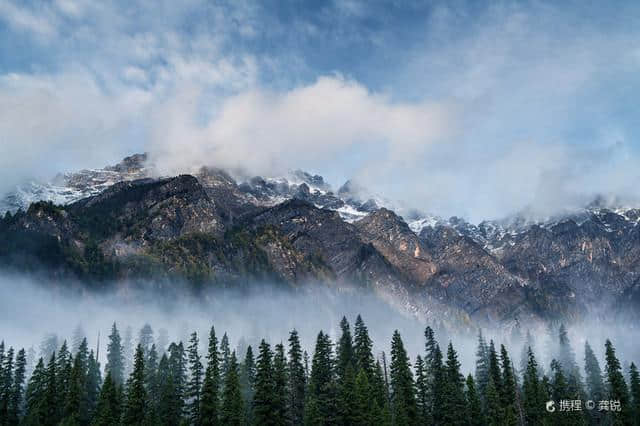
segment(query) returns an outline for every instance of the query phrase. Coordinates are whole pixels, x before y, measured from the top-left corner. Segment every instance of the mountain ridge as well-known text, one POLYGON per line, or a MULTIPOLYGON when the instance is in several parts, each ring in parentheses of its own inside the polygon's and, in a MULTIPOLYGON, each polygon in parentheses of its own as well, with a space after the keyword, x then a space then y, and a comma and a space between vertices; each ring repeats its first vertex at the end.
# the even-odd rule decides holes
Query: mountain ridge
POLYGON ((311 282, 366 288, 405 310, 422 317, 447 316, 460 320, 509 321, 579 317, 593 311, 593 306, 636 306, 640 273, 640 230, 634 208, 616 212, 603 208, 592 208, 583 214, 548 223, 522 226, 516 231, 492 228, 486 222, 475 226, 456 218, 418 227, 375 199, 356 200, 346 187, 338 191, 344 198, 333 193, 322 177, 297 171, 296 181, 255 177, 239 183, 229 173, 213 168, 202 168, 194 175, 158 178, 148 177, 144 155, 127 157, 122 163, 102 170, 67 175, 66 179, 78 192, 68 191, 69 200, 82 192, 90 195, 64 205, 43 201, 34 202, 27 209, 7 214, 0 224, 0 234, 9 244, 0 251, 0 262, 11 269, 28 270, 39 264, 57 278, 73 276, 83 280, 105 283, 134 279, 183 279, 199 288, 206 285, 243 286, 254 280, 272 280, 293 288, 311 282), (345 215, 344 209, 348 207, 358 214, 345 215))

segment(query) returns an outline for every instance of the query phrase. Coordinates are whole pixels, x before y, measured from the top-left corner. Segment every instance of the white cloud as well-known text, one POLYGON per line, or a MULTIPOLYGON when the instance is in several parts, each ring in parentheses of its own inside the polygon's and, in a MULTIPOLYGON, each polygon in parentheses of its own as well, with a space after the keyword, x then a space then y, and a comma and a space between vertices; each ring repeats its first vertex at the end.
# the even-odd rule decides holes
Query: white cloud
POLYGON ((388 160, 392 162, 423 152, 428 145, 445 137, 450 129, 452 116, 445 107, 428 103, 412 104, 393 103, 385 96, 370 92, 360 84, 338 77, 322 77, 312 84, 281 93, 258 90, 249 90, 225 99, 216 115, 205 126, 198 126, 193 119, 199 92, 195 90, 183 92, 182 96, 168 101, 156 112, 150 150, 159 169, 166 172, 184 171, 202 165, 213 165, 232 168, 241 167, 256 173, 278 173, 302 164, 330 162, 356 145, 366 150, 371 146, 387 146, 389 154, 388 160))

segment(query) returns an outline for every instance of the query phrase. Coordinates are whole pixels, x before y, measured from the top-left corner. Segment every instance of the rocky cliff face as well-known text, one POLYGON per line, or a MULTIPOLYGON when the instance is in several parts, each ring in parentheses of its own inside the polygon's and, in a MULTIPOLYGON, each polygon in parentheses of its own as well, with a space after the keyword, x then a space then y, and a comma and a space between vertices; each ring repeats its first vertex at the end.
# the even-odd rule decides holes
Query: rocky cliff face
POLYGON ((37 202, 0 221, 0 263, 5 268, 30 271, 39 268, 54 278, 74 277, 87 282, 108 285, 124 280, 151 279, 169 283, 177 278, 200 288, 208 286, 234 286, 267 280, 293 287, 317 283, 368 288, 389 302, 424 318, 443 317, 489 321, 508 321, 574 317, 617 307, 637 308, 640 303, 640 211, 632 209, 614 211, 599 206, 565 218, 531 224, 487 222, 474 226, 454 217, 448 220, 421 218, 407 222, 394 211, 380 206, 384 201, 358 198, 352 184, 334 194, 321 177, 296 171, 294 180, 253 178, 240 183, 222 169, 201 169, 195 176, 133 179, 145 173, 143 157, 133 157, 104 170, 116 183, 95 187, 89 184, 97 172, 81 172, 65 178, 89 196, 64 204, 37 202), (344 215, 347 208, 355 214, 344 215))

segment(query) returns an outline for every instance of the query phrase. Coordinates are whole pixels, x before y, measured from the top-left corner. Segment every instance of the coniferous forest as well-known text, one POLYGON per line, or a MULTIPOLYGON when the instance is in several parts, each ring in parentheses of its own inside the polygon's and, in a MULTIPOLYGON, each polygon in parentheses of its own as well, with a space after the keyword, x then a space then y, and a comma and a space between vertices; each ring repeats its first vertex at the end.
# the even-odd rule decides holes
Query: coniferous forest
POLYGON ((539 362, 533 336, 528 332, 521 348, 508 348, 478 333, 475 372, 464 377, 454 343, 438 339, 432 327, 425 327, 423 349, 419 354, 408 354, 399 331, 392 334, 390 352, 374 353, 373 342, 363 319, 358 315, 353 328, 345 317, 340 322, 339 338, 335 342, 323 331, 318 332, 312 353, 305 352, 297 330, 290 331, 287 342, 261 341, 258 347, 247 346, 241 355, 231 349, 228 336, 212 327, 205 337, 193 332, 187 341, 169 342, 165 332, 154 339, 152 326, 146 325, 140 330, 137 345, 130 354, 126 348, 133 345, 130 329, 122 336, 117 324, 113 324, 107 341, 105 366, 99 362, 100 354, 88 347, 87 339, 78 332, 70 343, 48 337, 41 346, 41 352, 49 356, 38 358, 3 341, 0 345, 0 425, 197 425, 615 425, 640 425, 640 375, 634 362, 623 370, 612 341, 605 341, 605 359, 599 360, 587 341, 581 355, 573 353, 566 328, 562 325, 557 332, 555 356, 546 370, 539 362), (594 401, 596 407, 589 407, 586 401, 594 401))

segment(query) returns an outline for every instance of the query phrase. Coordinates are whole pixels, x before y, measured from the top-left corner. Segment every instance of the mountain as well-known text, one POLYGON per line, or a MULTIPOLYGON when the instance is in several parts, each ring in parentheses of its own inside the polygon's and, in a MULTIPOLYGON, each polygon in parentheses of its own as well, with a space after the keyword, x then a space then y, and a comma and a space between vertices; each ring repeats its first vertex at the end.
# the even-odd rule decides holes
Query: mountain
POLYGON ((640 303, 640 209, 613 209, 598 205, 587 206, 584 210, 542 221, 528 221, 516 216, 500 221, 488 221, 475 225, 454 217, 447 220, 403 209, 394 210, 392 204, 349 182, 334 193, 322 177, 297 170, 285 178, 248 177, 240 180, 221 169, 203 168, 193 175, 155 178, 144 154, 128 157, 116 166, 61 175, 51 182, 19 188, 2 199, 11 210, 0 223, 0 265, 21 272, 37 270, 56 281, 73 278, 97 289, 142 281, 154 283, 159 289, 183 283, 195 292, 208 287, 247 287, 265 282, 276 283, 294 289, 307 284, 365 288, 403 310, 423 318, 446 318, 453 321, 510 322, 573 318, 635 307, 640 303))

